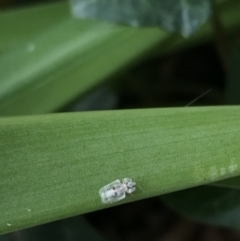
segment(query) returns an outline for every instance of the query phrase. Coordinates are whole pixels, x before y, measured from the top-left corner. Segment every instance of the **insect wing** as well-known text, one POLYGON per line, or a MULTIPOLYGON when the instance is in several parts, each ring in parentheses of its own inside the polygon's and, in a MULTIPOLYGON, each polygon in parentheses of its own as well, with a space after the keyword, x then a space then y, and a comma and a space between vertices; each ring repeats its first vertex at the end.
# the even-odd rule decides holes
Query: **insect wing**
POLYGON ((108 203, 113 203, 121 200, 125 198, 126 196, 126 194, 124 193, 120 194, 122 195, 117 196, 103 197, 101 197, 102 202, 107 204, 108 203))
POLYGON ((126 195, 125 192, 121 192, 120 194, 116 195, 115 196, 114 188, 122 185, 120 181, 121 180, 116 180, 112 182, 103 187, 99 190, 99 194, 103 203, 111 203, 116 202, 120 200, 125 198, 126 195))
POLYGON ((118 185, 122 185, 121 184, 120 180, 116 180, 106 185, 99 190, 99 194, 102 198, 103 197, 105 196, 107 191, 111 190, 114 186, 118 185))

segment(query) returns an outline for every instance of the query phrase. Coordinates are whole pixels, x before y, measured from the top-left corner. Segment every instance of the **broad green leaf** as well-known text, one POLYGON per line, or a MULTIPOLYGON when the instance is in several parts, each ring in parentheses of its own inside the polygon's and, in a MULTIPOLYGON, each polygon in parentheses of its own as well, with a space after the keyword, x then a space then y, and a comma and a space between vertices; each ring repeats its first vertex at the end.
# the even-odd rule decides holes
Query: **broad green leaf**
POLYGON ((1 32, 0 37, 0 54, 15 45, 22 43, 29 44, 35 36, 45 32, 62 22, 69 14, 69 9, 65 2, 59 1, 61 2, 48 4, 41 4, 29 7, 15 8, 0 13, 0 28, 1 32))
POLYGON ((50 112, 60 107, 70 101, 75 97, 94 87, 98 83, 109 77, 121 68, 123 68, 150 48, 157 45, 161 41, 165 41, 168 35, 165 33, 151 29, 147 29, 140 32, 123 26, 118 28, 110 24, 81 21, 77 21, 72 19, 68 19, 45 33, 35 37, 30 44, 23 44, 6 52, 0 56, 0 115, 34 114, 50 112))
POLYGON ((24 117, 11 117, 0 118, 1 153, 0 158, 0 211, 1 215, 0 224, 0 232, 5 233, 84 213, 133 201, 221 180, 240 175, 240 106, 227 107, 146 109, 138 110, 106 111, 43 115, 24 117), (117 203, 106 205, 101 202, 98 192, 101 187, 117 179, 122 179, 130 176, 137 184, 137 190, 132 195, 117 203))
POLYGON ((206 223, 240 229, 240 190, 226 188, 203 186, 199 187, 164 195, 161 198, 167 206, 176 211, 192 219, 194 219, 204 223, 206 223))
MULTIPOLYGON (((67 14, 55 4, 51 8, 52 12, 56 9, 62 13, 62 20, 57 24, 50 23, 50 26, 44 31, 41 29, 27 41, 22 38, 22 41, 3 52, 0 56, 0 115, 36 114, 54 111, 67 103, 77 96, 87 91, 110 76, 123 69, 138 59, 145 53, 150 51, 161 42, 165 42, 169 35, 165 32, 154 29, 147 29, 139 31, 130 27, 122 26, 116 26, 108 23, 104 23, 93 21, 78 21, 73 19, 70 14, 67 14)), ((0 31, 9 35, 4 26, 0 24, 0 31)), ((29 19, 32 14, 21 15, 23 19, 29 19)), ((39 10, 39 13, 33 21, 34 22, 42 17, 39 10)), ((15 22, 15 26, 9 31, 13 31, 19 26, 18 22, 15 22)), ((8 14, 5 14, 2 19, 9 19, 8 14)), ((70 8, 65 3, 62 8, 70 8)), ((56 23, 54 17, 52 22, 56 23)))
POLYGON ((209 0, 137 0, 139 1, 131 0, 71 0, 73 14, 77 17, 84 18, 93 18, 104 19, 109 21, 125 23, 134 26, 144 25, 145 26, 160 26, 170 31, 178 31, 185 36, 188 36, 194 32, 195 32, 198 27, 207 21, 210 16, 211 10, 211 1, 209 0))

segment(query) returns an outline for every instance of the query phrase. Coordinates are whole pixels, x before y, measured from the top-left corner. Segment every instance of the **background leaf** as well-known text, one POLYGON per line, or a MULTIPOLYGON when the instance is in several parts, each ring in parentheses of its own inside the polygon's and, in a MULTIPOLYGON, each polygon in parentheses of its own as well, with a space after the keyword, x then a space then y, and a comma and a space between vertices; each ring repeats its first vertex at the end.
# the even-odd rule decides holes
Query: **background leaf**
MULTIPOLYGON (((0 116, 10 115, 39 114, 56 111, 74 99, 90 90, 105 80, 111 80, 144 58, 162 55, 179 49, 188 48, 205 41, 212 37, 212 33, 210 23, 201 29, 198 33, 187 39, 167 33, 155 28, 134 28, 95 21, 75 20, 70 16, 68 4, 60 2, 43 6, 39 6, 18 10, 7 11, 0 15, 0 94, 0 116)), ((240 18, 240 2, 224 1, 220 0, 218 9, 225 27, 231 32, 238 29, 240 18)))
POLYGON ((199 221, 205 223, 224 226, 233 228, 240 229, 240 194, 239 190, 229 188, 213 187, 207 186, 204 186, 164 195, 161 198, 167 206, 181 214, 188 217, 199 221))
POLYGON ((133 26, 145 25, 150 26, 160 26, 170 31, 178 31, 185 36, 192 34, 198 27, 207 21, 210 16, 211 10, 211 4, 210 0, 137 0, 139 1, 131 0, 113 0, 109 2, 108 0, 71 0, 72 6, 72 11, 74 16, 82 18, 97 18, 115 22, 120 22, 132 25, 133 26))

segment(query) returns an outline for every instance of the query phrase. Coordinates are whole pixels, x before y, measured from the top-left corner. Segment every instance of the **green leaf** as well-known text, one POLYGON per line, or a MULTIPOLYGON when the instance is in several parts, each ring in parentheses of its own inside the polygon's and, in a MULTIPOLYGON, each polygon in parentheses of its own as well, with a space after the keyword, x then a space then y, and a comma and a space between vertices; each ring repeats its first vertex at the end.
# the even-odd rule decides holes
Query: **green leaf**
POLYGON ((139 1, 131 0, 71 0, 72 6, 72 11, 74 16, 82 18, 93 18, 104 19, 109 21, 126 23, 135 26, 143 25, 148 26, 160 26, 170 31, 178 31, 185 36, 188 36, 194 32, 195 32, 198 27, 207 21, 210 16, 211 10, 211 1, 209 0, 137 0, 139 1))
POLYGON ((57 114, 24 117, 0 118, 1 153, 0 158, 0 198, 1 202, 0 209, 1 216, 0 223, 0 232, 5 233, 84 213, 166 193, 213 182, 240 175, 240 106, 231 107, 183 108, 150 109, 57 114), (101 202, 98 192, 101 187, 117 179, 122 179, 130 176, 137 184, 137 190, 132 195, 117 203, 106 205, 101 202))
POLYGON ((50 29, 59 24, 69 16, 69 9, 66 2, 61 1, 57 3, 45 4, 41 4, 28 7, 16 8, 10 9, 6 11, 2 11, 0 15, 0 28, 1 32, 0 37, 0 53, 5 51, 20 43, 29 44, 35 36, 50 30, 50 29))
POLYGON ((94 87, 98 83, 113 74, 120 68, 122 68, 141 55, 143 51, 159 43, 159 39, 165 40, 167 34, 153 30, 147 30, 142 32, 132 31, 128 31, 127 27, 116 28, 104 23, 96 23, 68 20, 41 35, 34 38, 31 44, 22 44, 11 50, 6 52, 0 56, 0 115, 35 114, 49 112, 55 110, 70 101, 75 97, 94 87), (149 39, 149 34, 152 35, 149 39))
MULTIPOLYGON (((169 35, 165 32, 154 29, 146 29, 141 31, 125 26, 117 26, 107 23, 88 21, 77 21, 72 18, 62 10, 68 6, 60 4, 62 8, 55 4, 50 8, 53 12, 55 8, 63 14, 62 19, 59 23, 54 25, 51 23, 49 28, 45 31, 41 30, 35 35, 31 35, 31 39, 27 41, 23 39, 20 43, 4 51, 0 56, 0 115, 12 115, 35 114, 50 112, 54 111, 67 103, 77 96, 84 93, 115 73, 121 69, 122 70, 133 62, 140 58, 144 53, 149 51, 161 42, 165 42, 169 35)), ((33 21, 34 22, 41 19, 42 10, 39 13, 33 21)), ((26 15, 22 14, 22 19, 29 19, 30 13, 26 15)), ((9 19, 10 16, 6 14, 1 19, 9 19)), ((18 28, 18 22, 15 22, 15 28, 12 29, 18 28)), ((0 25, 0 30, 4 30, 4 26, 0 25)))
POLYGON ((239 229, 240 229, 240 191, 235 189, 215 187, 204 186, 200 187, 190 189, 165 195, 164 194, 161 198, 167 206, 183 215, 201 222, 206 223, 239 229))
MULTIPOLYGON (((56 3, 47 5, 7 12, 0 15, 0 116, 12 115, 39 114, 56 111, 78 96, 88 91, 95 86, 107 79, 121 73, 144 58, 155 55, 162 55, 177 49, 188 48, 207 40, 211 38, 212 34, 210 25, 206 25, 201 31, 186 40, 180 36, 172 35, 155 28, 134 28, 95 21, 73 20, 68 12, 69 6, 65 3, 56 3)), ((221 1, 219 8, 224 25, 230 33, 238 28, 240 20, 240 2, 221 1)))

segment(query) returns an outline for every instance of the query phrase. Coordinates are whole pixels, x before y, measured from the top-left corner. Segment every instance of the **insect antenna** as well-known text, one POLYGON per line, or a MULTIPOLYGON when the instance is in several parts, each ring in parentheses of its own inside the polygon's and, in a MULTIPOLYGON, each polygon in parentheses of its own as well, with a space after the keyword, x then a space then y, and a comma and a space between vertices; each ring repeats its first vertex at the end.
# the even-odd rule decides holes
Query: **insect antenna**
POLYGON ((187 107, 188 107, 194 103, 201 98, 213 90, 211 89, 210 89, 206 91, 199 96, 194 99, 191 101, 186 105, 184 106, 187 107))
POLYGON ((140 188, 143 193, 144 193, 144 191, 139 184, 137 186, 140 188))

